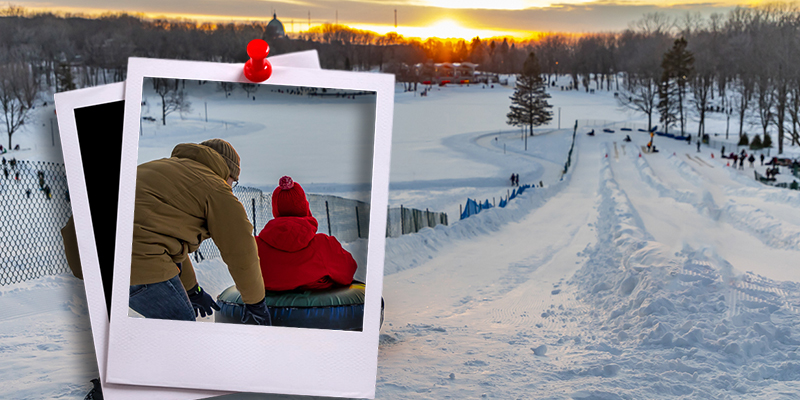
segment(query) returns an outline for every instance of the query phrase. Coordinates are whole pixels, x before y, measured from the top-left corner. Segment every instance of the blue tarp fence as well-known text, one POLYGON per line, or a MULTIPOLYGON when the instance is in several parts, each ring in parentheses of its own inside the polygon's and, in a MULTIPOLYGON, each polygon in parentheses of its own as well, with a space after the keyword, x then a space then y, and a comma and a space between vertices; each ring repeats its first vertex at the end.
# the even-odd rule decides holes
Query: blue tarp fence
MULTIPOLYGON (((486 209, 492 208, 495 206, 487 199, 483 202, 468 198, 461 214, 460 219, 464 219, 477 214, 486 209)), ((514 189, 506 198, 501 198, 497 206, 503 208, 513 199, 522 194, 527 189, 532 186, 527 184, 514 189)))

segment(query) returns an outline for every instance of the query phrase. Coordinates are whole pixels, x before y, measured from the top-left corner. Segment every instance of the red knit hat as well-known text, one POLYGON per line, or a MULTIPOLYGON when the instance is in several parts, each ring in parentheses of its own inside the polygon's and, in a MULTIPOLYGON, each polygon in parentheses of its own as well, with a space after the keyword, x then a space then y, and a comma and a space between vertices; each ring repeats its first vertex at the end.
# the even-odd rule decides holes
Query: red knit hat
POLYGON ((292 216, 297 217, 304 217, 312 215, 310 211, 309 204, 304 191, 300 184, 293 181, 291 177, 285 176, 280 178, 278 187, 273 191, 272 198, 272 213, 275 218, 292 216))

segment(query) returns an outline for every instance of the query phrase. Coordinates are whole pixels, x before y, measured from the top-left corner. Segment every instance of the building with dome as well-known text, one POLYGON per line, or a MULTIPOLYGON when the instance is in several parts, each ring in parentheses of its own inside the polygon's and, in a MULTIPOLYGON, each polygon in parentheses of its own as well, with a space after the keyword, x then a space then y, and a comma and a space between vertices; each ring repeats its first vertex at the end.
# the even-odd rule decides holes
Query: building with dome
POLYGON ((285 32, 284 25, 278 20, 275 11, 273 14, 273 18, 268 24, 266 29, 266 33, 268 37, 277 38, 285 36, 285 32))

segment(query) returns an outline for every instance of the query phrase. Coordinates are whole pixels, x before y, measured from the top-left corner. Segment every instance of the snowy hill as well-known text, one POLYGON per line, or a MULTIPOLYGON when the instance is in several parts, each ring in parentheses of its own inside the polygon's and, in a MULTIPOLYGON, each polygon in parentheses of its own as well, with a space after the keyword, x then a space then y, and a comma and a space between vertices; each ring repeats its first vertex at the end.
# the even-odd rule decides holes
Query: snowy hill
MULTIPOLYGON (((474 86, 433 89, 427 98, 397 92, 390 195, 391 204, 448 211, 451 224, 388 240, 384 287, 386 317, 381 336, 376 397, 381 399, 484 398, 590 399, 715 398, 760 399, 795 398, 800 386, 800 335, 796 327, 800 321, 800 271, 795 267, 800 239, 800 192, 766 186, 753 181, 753 171, 763 167, 746 165, 742 171, 727 166, 718 149, 657 137, 658 153, 639 153, 649 137, 640 131, 603 133, 601 126, 580 125, 571 172, 561 177, 575 119, 642 122, 641 117, 618 111, 612 93, 553 92, 553 106, 562 108, 561 130, 555 121, 528 139, 528 152, 518 132, 504 125, 511 89, 500 87, 492 89, 474 86), (469 197, 482 199, 505 196, 511 172, 520 173, 521 183, 545 183, 543 188, 530 189, 502 209, 496 207, 456 223, 458 206, 469 197), (584 135, 594 127, 596 136, 584 135), (633 142, 621 141, 629 133, 633 142)), ((227 286, 225 266, 217 260, 198 264, 199 278, 212 293, 227 286)), ((67 375, 53 375, 47 362, 35 361, 35 373, 50 383, 40 397, 57 397, 56 381, 74 385, 67 375)), ((74 337, 85 335, 85 328, 71 321, 74 312, 61 308, 43 313, 74 337)), ((60 365, 92 363, 94 356, 88 352, 76 354, 72 344, 61 344, 60 365)), ((43 337, 32 327, 17 322, 0 325, 0 335, 27 334, 38 345, 43 337)), ((28 378, 15 376, 6 383, 9 397, 27 397, 32 391, 28 378)), ((0 358, 4 365, 34 365, 19 352, 2 352, 0 358)), ((27 286, 0 296, 0 306, 22 298, 27 286)), ((65 282, 40 295, 58 297, 73 286, 65 282)), ((226 398, 292 398, 287 396, 245 395, 226 398)), ((709 121, 709 130, 724 127, 724 120, 709 121)))

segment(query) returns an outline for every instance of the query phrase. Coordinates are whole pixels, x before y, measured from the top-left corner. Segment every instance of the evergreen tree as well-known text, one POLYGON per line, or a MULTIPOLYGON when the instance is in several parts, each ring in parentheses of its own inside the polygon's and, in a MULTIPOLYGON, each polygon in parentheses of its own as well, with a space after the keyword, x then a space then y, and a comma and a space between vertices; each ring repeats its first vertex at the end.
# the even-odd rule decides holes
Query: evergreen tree
POLYGON ((762 144, 762 148, 771 148, 772 146, 772 142, 771 137, 767 132, 765 135, 764 133, 764 138, 762 144))
POLYGON ((749 146, 751 150, 757 150, 762 148, 763 147, 761 139, 759 135, 756 135, 750 143, 749 146))
POLYGON ((669 124, 676 121, 680 123, 681 134, 685 134, 686 114, 684 110, 684 101, 686 97, 686 87, 693 71, 694 55, 686 49, 687 41, 682 37, 675 41, 672 48, 663 55, 662 62, 662 74, 661 83, 659 89, 659 104, 658 108, 660 112, 662 120, 665 125, 665 132, 668 131, 669 124))
POLYGON ((669 127, 679 120, 679 111, 677 103, 677 89, 674 85, 670 85, 669 82, 662 79, 658 87, 658 95, 659 99, 657 107, 660 115, 660 122, 662 125, 665 133, 669 133, 669 127))
POLYGON ((740 139, 738 143, 738 146, 747 146, 749 142, 749 139, 747 134, 745 133, 740 136, 740 139))
POLYGON ((61 65, 60 63, 56 72, 57 84, 57 91, 66 91, 75 90, 76 88, 71 68, 69 64, 62 63, 61 65))
POLYGON ((510 111, 507 115, 508 118, 507 123, 513 126, 527 126, 531 136, 533 135, 532 127, 543 125, 552 120, 552 105, 548 103, 547 99, 551 97, 546 91, 546 82, 540 77, 540 67, 535 54, 531 52, 524 63, 522 71, 517 77, 515 91, 511 97, 512 103, 510 107, 510 111))

